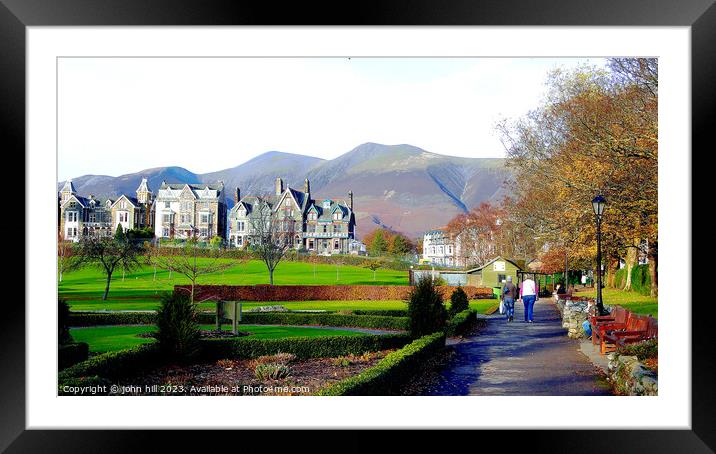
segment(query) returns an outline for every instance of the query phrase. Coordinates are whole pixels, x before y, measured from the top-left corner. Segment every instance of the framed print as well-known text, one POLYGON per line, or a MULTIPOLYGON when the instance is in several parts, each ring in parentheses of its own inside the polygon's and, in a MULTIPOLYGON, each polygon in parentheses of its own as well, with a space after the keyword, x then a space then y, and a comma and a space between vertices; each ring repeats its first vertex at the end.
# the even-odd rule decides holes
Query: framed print
MULTIPOLYGON (((713 452, 713 344, 703 303, 692 303, 708 284, 692 264, 692 147, 712 129, 715 8, 708 0, 655 6, 631 2, 472 3, 386 2, 347 14, 317 5, 271 9, 257 3, 135 2, 2 2, 5 147, 25 156, 25 304, 8 303, 3 315, 2 449, 24 453, 52 443, 61 452, 99 444, 110 450, 144 449, 168 428, 179 443, 195 435, 185 429, 517 429, 515 443, 540 449, 633 452, 713 452)), ((266 439, 248 432, 241 445, 261 448, 266 439)), ((369 449, 367 438, 354 445, 369 449)))

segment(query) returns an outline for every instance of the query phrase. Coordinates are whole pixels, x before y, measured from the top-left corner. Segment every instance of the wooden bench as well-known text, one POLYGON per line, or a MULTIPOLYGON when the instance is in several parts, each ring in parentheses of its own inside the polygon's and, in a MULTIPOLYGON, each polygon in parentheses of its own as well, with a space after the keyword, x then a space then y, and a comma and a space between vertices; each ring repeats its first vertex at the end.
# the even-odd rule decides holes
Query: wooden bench
POLYGON ((651 317, 635 314, 630 312, 628 316, 625 328, 611 329, 605 330, 601 336, 600 351, 602 355, 617 349, 617 344, 626 342, 631 343, 642 341, 648 339, 649 327, 651 317))
MULTIPOLYGON (((626 328, 627 317, 630 312, 620 306, 614 306, 610 314, 603 316, 599 316, 595 314, 590 315, 588 318, 592 332, 592 343, 595 345, 601 342, 603 335, 607 330, 622 329, 626 328)), ((592 309, 596 312, 596 306, 592 309)))
POLYGON ((647 317, 648 321, 648 325, 645 333, 641 332, 635 334, 631 334, 626 332, 614 332, 615 338, 615 348, 625 347, 627 345, 657 338, 658 336, 658 320, 652 317, 647 317))

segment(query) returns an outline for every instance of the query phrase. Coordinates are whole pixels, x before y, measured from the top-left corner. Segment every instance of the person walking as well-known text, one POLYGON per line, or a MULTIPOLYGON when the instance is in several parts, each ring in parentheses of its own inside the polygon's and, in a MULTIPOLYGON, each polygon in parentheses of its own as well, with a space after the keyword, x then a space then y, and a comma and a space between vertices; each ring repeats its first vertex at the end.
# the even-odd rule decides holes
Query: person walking
POLYGON ((533 323, 533 307, 538 298, 538 289, 534 280, 528 278, 521 282, 520 291, 520 297, 522 300, 524 307, 524 312, 525 322, 529 323, 533 323))
POLYGON ((509 322, 513 321, 514 315, 514 304, 516 299, 518 295, 518 291, 517 287, 513 284, 512 280, 512 276, 507 276, 505 285, 503 287, 501 294, 501 298, 505 307, 506 319, 509 322))

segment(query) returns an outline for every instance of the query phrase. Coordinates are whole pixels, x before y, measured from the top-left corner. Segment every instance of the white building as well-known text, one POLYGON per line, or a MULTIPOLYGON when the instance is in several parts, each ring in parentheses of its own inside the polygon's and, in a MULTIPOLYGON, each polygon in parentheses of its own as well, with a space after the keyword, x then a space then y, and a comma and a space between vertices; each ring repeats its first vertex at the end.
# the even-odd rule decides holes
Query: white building
POLYGON ((460 266, 460 262, 457 257, 457 246, 455 241, 445 229, 435 229, 424 234, 423 243, 423 253, 421 261, 441 266, 460 266))
POLYGON ((154 202, 155 220, 155 237, 160 238, 176 238, 180 239, 197 238, 201 240, 209 240, 217 235, 226 239, 226 226, 227 214, 223 182, 219 181, 218 184, 169 184, 162 182, 154 202))

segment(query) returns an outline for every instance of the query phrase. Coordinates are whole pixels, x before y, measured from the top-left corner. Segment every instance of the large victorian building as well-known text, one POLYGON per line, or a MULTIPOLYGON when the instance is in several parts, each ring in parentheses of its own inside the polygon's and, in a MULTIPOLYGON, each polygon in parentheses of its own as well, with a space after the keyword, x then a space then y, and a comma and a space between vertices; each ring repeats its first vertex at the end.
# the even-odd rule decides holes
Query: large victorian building
POLYGON ((225 201, 224 185, 221 181, 216 184, 169 184, 163 181, 155 198, 153 207, 155 215, 154 231, 157 238, 174 238, 181 239, 196 238, 202 240, 209 240, 217 236, 226 239, 226 227, 227 209, 225 201))
POLYGON ((302 191, 284 186, 282 178, 276 178, 274 194, 263 196, 249 196, 241 197, 240 189, 236 188, 235 197, 236 203, 229 214, 229 241, 233 247, 244 247, 250 242, 259 218, 263 220, 268 212, 273 221, 283 226, 286 239, 297 249, 303 249, 311 253, 325 255, 350 253, 350 244, 355 238, 355 216, 353 210, 353 194, 349 191, 348 202, 329 199, 317 199, 312 196, 309 182, 306 178, 302 191))
POLYGON ((85 197, 78 195, 76 190, 71 180, 66 181, 60 192, 59 221, 59 228, 65 240, 78 242, 82 236, 110 236, 114 234, 118 225, 122 225, 124 230, 149 227, 153 225, 152 210, 152 193, 147 186, 147 180, 143 179, 136 192, 136 197, 122 195, 116 199, 99 199, 91 195, 85 197))

